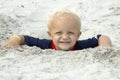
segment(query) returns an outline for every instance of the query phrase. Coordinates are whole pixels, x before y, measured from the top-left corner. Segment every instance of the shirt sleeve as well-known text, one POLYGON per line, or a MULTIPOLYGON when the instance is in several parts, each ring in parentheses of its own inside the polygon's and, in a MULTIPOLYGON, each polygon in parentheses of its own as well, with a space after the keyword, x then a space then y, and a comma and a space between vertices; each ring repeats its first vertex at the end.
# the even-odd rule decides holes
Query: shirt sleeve
POLYGON ((43 39, 41 39, 33 37, 26 35, 24 35, 24 40, 25 38, 26 45, 31 46, 36 46, 41 48, 42 49, 47 49, 51 48, 50 44, 51 46, 51 40, 43 39))
POLYGON ((101 35, 96 35, 96 36, 85 40, 81 40, 77 42, 77 46, 76 49, 79 50, 89 48, 93 48, 97 46, 98 46, 98 40, 101 35))

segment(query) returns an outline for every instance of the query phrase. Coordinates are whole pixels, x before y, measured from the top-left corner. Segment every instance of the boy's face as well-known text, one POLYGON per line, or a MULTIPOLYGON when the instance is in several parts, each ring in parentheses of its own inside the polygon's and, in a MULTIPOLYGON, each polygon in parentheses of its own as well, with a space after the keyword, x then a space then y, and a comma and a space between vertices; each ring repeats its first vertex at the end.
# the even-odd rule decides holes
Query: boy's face
POLYGON ((75 44, 79 37, 81 33, 79 27, 77 27, 81 25, 78 25, 78 21, 75 20, 75 19, 60 17, 56 18, 55 18, 52 23, 52 27, 49 31, 48 33, 50 38, 52 39, 53 43, 54 43, 57 50, 70 50, 75 44))

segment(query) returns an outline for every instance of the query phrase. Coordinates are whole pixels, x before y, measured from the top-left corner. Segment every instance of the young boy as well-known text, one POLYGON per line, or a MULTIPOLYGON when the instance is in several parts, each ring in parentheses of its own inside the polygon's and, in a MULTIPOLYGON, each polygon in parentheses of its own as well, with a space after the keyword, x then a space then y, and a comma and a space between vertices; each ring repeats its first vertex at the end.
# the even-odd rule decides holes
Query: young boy
MULTIPOLYGON (((48 26, 48 34, 50 38, 50 40, 44 39, 40 39, 25 35, 15 35, 10 38, 7 42, 2 45, 1 44, 1 49, 4 49, 12 47, 20 47, 18 46, 23 45, 25 44, 29 46, 36 46, 41 48, 42 49, 49 49, 62 50, 66 51, 71 50, 79 50, 88 48, 92 47, 91 48, 97 47, 95 46, 110 47, 111 45, 111 41, 108 36, 102 35, 98 35, 95 37, 90 38, 85 40, 78 40, 80 35, 81 35, 81 30, 80 32, 81 26, 81 22, 79 17, 75 14, 67 10, 65 11, 60 10, 62 11, 60 11, 56 12, 50 19, 48 26)), ((18 50, 22 51, 22 49, 18 48, 18 50)))

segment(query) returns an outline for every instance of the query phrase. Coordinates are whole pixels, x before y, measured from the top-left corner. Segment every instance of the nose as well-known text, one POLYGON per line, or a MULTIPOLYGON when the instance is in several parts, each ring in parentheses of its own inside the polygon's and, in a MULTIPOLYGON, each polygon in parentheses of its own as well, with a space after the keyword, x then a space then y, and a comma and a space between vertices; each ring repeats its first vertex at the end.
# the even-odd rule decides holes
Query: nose
POLYGON ((68 39, 69 35, 68 37, 68 34, 63 34, 62 37, 64 39, 68 39))

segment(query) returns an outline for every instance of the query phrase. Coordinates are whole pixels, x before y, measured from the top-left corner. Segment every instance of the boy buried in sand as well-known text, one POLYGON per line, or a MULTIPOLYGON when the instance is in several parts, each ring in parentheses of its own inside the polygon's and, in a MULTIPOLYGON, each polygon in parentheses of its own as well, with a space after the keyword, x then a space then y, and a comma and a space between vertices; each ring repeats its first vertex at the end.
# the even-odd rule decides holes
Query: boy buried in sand
POLYGON ((99 46, 104 47, 111 47, 111 41, 108 36, 102 35, 98 35, 95 37, 90 38, 85 40, 78 40, 80 35, 81 35, 81 31, 80 30, 81 26, 81 22, 79 17, 75 14, 67 10, 66 11, 61 10, 61 11, 56 12, 50 19, 48 26, 48 34, 50 38, 50 40, 44 39, 40 39, 25 35, 15 35, 10 38, 7 42, 2 45, 1 44, 1 49, 4 49, 14 47, 18 47, 16 48, 20 51, 22 51, 24 50, 20 48, 20 45, 24 45, 25 44, 29 46, 36 46, 41 48, 42 49, 47 49, 62 50, 66 51, 73 50, 79 50, 89 48, 93 48, 98 46, 99 48, 99 46))

